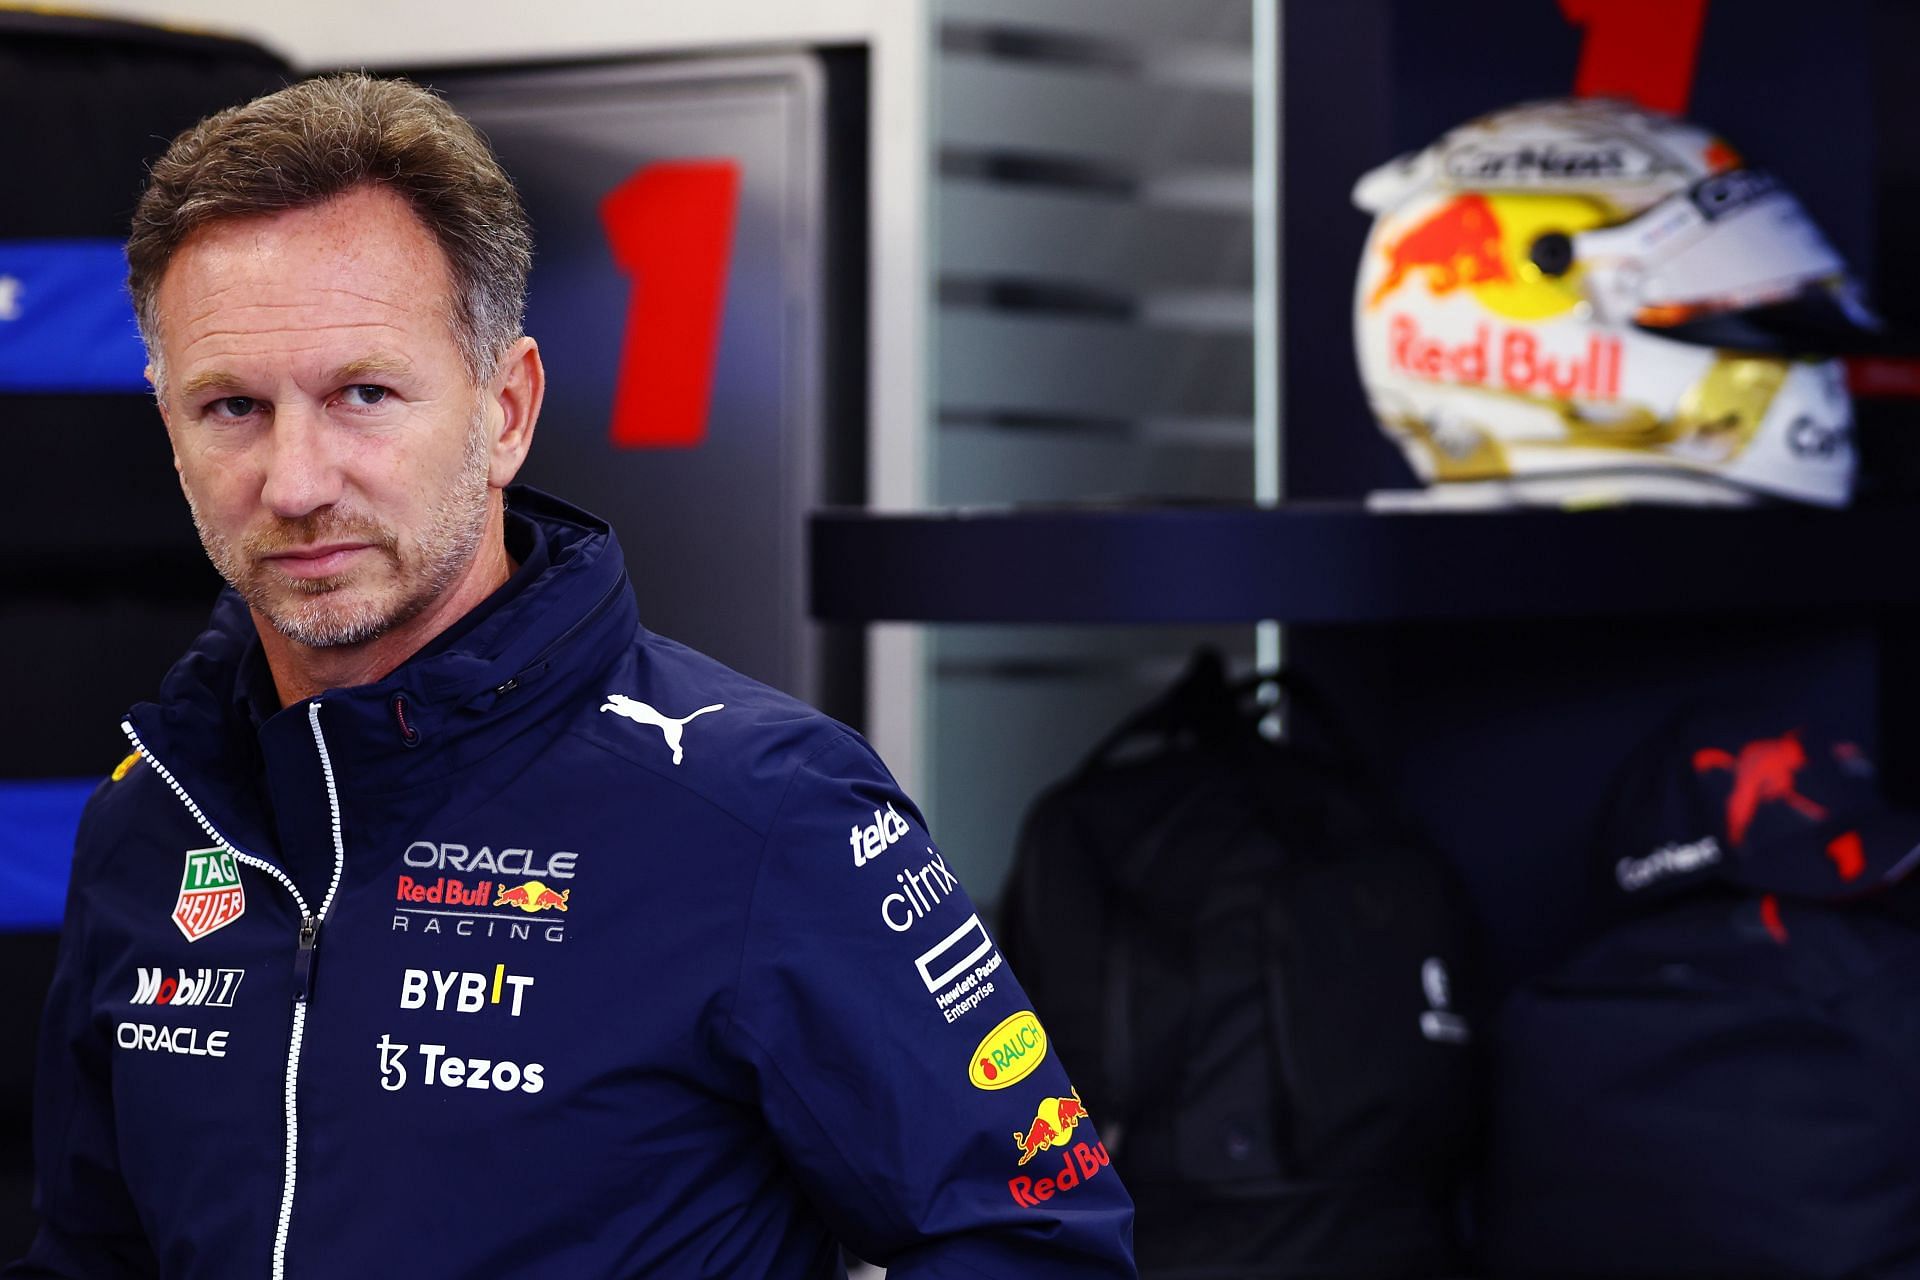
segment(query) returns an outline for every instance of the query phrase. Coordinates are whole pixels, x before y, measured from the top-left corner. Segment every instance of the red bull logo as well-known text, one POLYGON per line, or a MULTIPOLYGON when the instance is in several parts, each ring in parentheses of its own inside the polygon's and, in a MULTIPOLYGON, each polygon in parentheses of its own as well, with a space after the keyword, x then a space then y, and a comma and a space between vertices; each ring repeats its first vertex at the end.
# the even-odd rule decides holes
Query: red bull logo
POLYGON ((500 889, 492 905, 496 907, 513 907, 530 914, 546 910, 567 911, 571 890, 554 891, 537 880, 530 880, 518 886, 500 889))
POLYGON ((1059 1170, 1048 1177, 1015 1176, 1007 1183, 1014 1202, 1023 1207, 1036 1207, 1059 1193, 1072 1190, 1110 1166, 1111 1158, 1103 1142, 1080 1142, 1063 1152, 1059 1170))
POLYGON ((1726 817, 1729 839, 1734 846, 1741 845, 1761 804, 1784 803, 1811 821, 1822 821, 1828 816, 1826 808, 1797 791, 1796 774, 1807 765, 1807 756, 1795 730, 1777 738, 1757 740, 1744 745, 1737 755, 1715 748, 1700 749, 1694 753, 1693 766, 1697 774, 1720 768, 1734 773, 1734 784, 1727 802, 1726 817))
POLYGON ((1395 370, 1428 381, 1470 386, 1492 386, 1519 394, 1540 395, 1559 400, 1579 399, 1597 403, 1618 400, 1621 380, 1622 346, 1619 338, 1588 334, 1583 348, 1570 352, 1555 352, 1546 348, 1533 330, 1483 323, 1476 326, 1471 340, 1455 343, 1428 335, 1411 315, 1395 314, 1389 320, 1389 365, 1395 370))
POLYGON ((448 877, 438 877, 431 883, 417 881, 410 875, 400 875, 396 887, 396 900, 400 901, 440 905, 484 907, 491 904, 495 882, 484 880, 470 886, 461 881, 448 877))
POLYGON ((1377 306, 1416 272, 1423 272, 1428 289, 1437 296, 1464 286, 1494 282, 1507 283, 1514 279, 1503 254, 1501 224, 1486 196, 1470 193, 1451 200, 1383 249, 1387 262, 1387 272, 1368 298, 1368 308, 1377 306))
POLYGON ((1013 1132, 1013 1141, 1022 1152, 1018 1164, 1023 1167, 1040 1152, 1064 1143, 1087 1113, 1075 1088, 1069 1098, 1047 1097, 1042 1100, 1027 1130, 1013 1132))

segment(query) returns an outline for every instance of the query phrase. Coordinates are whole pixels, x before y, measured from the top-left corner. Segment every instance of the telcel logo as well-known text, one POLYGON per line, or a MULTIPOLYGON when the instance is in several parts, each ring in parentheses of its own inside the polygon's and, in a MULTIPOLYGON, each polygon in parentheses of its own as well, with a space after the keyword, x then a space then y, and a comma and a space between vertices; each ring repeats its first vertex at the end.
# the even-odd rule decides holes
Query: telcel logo
POLYGON ((1044 1060, 1048 1044, 1046 1034, 1033 1011, 1022 1011, 1007 1018, 990 1032, 975 1050, 969 1071, 970 1082, 977 1088, 990 1091, 1004 1089, 1027 1078, 1044 1060))
POLYGON ((873 810, 873 823, 864 827, 857 825, 850 827, 850 845, 852 849, 854 865, 859 867, 878 858, 908 833, 908 825, 889 803, 885 811, 873 810))

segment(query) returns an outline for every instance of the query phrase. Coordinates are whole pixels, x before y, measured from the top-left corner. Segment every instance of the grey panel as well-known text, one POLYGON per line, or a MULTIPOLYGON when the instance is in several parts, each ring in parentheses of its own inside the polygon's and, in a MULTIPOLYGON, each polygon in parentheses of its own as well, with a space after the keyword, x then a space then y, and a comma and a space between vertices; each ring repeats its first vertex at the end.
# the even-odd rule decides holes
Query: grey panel
POLYGON ((1249 287, 1252 279, 1252 227, 1247 215, 1157 207, 1103 197, 950 178, 937 187, 940 227, 938 267, 942 275, 966 275, 1058 281, 1131 293, 1162 289, 1249 287))
POLYGON ((992 313, 948 310, 939 318, 938 397, 943 415, 1010 413, 1056 414, 1126 420, 1147 416, 1227 416, 1252 418, 1252 344, 1246 337, 1183 333, 1112 323, 1019 317, 992 313))
POLYGON ((1122 166, 1129 172, 1149 172, 1174 167, 1251 166, 1252 106, 1248 93, 1159 85, 1115 72, 1017 63, 972 56, 950 55, 941 59, 938 72, 937 140, 942 146, 977 150, 1037 152, 1122 166))
POLYGON ((610 519, 622 539, 645 623, 801 697, 817 697, 817 631, 804 614, 804 516, 820 500, 823 450, 818 363, 822 200, 821 73, 811 56, 791 56, 436 76, 436 83, 491 139, 522 191, 537 234, 527 329, 541 341, 551 384, 526 478, 610 519), (693 158, 732 160, 740 183, 706 439, 695 448, 634 450, 613 447, 608 436, 632 280, 614 263, 599 218, 600 200, 649 162, 693 158))
POLYGON ((1132 440, 1132 433, 995 427, 949 422, 937 434, 934 479, 938 505, 968 505, 1002 502, 1048 502, 1150 496, 1169 498, 1251 500, 1251 424, 1243 447, 1180 443, 1172 438, 1143 445, 1132 440))
POLYGON ((1251 8, 1247 0, 938 0, 936 11, 939 19, 1053 30, 1081 34, 1154 41, 1186 39, 1248 44, 1251 40, 1251 8))

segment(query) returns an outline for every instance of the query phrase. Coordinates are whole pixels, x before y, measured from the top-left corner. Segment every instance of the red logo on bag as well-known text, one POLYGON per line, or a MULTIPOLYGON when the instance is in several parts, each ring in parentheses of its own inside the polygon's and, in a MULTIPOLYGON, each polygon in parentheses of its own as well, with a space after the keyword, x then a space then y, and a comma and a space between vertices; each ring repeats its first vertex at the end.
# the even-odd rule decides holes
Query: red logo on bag
POLYGON ((1819 821, 1828 817, 1826 808, 1797 791, 1795 777, 1808 761, 1797 730, 1772 739, 1755 740, 1744 745, 1736 756, 1722 749, 1708 748, 1696 751, 1692 762, 1697 774, 1720 768, 1734 773, 1734 785, 1727 802, 1726 816, 1729 839, 1736 847, 1742 843, 1760 805, 1767 803, 1785 803, 1810 820, 1819 821))

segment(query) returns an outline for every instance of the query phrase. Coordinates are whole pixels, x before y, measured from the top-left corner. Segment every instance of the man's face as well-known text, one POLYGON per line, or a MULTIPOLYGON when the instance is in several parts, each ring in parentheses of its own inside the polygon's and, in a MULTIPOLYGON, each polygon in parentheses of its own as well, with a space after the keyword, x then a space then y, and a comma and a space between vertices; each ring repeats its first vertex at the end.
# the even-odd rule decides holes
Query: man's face
POLYGON ((492 417, 486 388, 473 386, 449 324, 451 291, 444 254, 404 200, 381 188, 358 188, 319 206, 218 222, 193 233, 176 252, 157 291, 160 400, 181 481, 202 541, 216 568, 275 629, 299 644, 319 648, 369 641, 414 618, 469 571, 489 514, 492 417))

